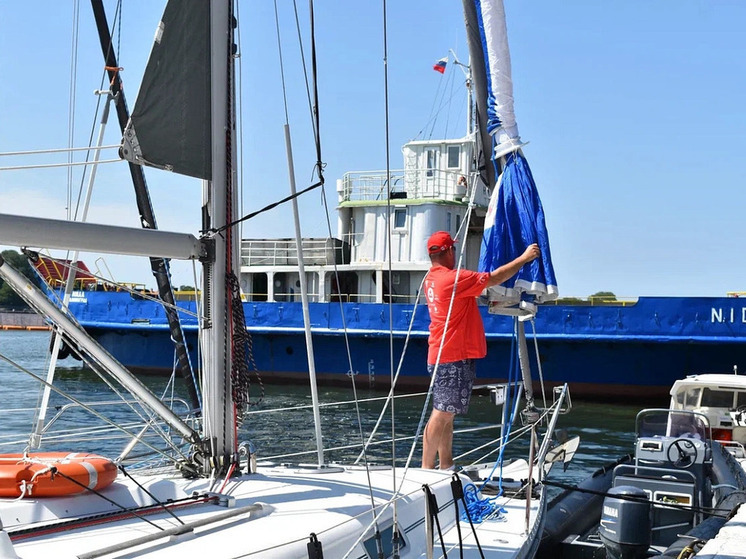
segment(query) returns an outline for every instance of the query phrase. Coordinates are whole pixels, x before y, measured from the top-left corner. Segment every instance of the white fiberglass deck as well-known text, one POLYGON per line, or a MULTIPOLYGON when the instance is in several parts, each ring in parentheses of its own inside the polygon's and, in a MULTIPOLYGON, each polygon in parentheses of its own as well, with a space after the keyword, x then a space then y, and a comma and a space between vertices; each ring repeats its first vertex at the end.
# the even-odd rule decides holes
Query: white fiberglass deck
MULTIPOLYGON (((185 531, 179 521, 153 504, 153 500, 132 481, 122 476, 104 492, 106 497, 124 506, 151 506, 153 510, 144 515, 149 522, 127 514, 105 519, 105 514, 117 514, 118 507, 93 494, 67 498, 8 500, 0 501, 0 519, 13 539, 15 553, 24 559, 82 557, 212 557, 308 557, 307 545, 311 532, 317 535, 326 557, 375 558, 374 547, 367 550, 357 539, 362 532, 369 541, 372 533, 371 497, 364 468, 331 468, 325 472, 277 467, 259 469, 259 473, 235 478, 222 487, 211 488, 207 480, 189 480, 161 475, 138 477, 138 481, 162 501, 189 498, 193 493, 206 494, 212 489, 235 499, 231 507, 205 502, 174 503, 173 513, 184 523, 206 523, 185 531), (107 548, 156 534, 167 529, 182 533, 107 552, 107 548), (88 520, 84 526, 60 526, 59 521, 75 519, 83 510, 88 518, 94 510, 103 517, 99 520, 88 520), (18 534, 19 528, 37 528, 45 526, 44 532, 18 534), (241 512, 248 505, 259 505, 254 511, 241 512)), ((459 537, 456 529, 449 474, 425 470, 409 470, 398 501, 396 514, 405 545, 400 557, 425 557, 424 484, 428 484, 436 496, 440 510, 439 516, 447 551, 458 548, 459 537)), ((529 557, 532 537, 526 537, 526 500, 501 500, 505 512, 501 520, 489 520, 477 525, 478 538, 487 557, 529 557)), ((379 528, 386 536, 392 524, 392 507, 386 505, 395 489, 391 468, 370 471, 373 500, 380 515, 379 528)), ((465 557, 480 557, 468 522, 460 522, 465 557)), ((530 506, 530 524, 534 533, 540 531, 542 512, 537 498, 530 506)), ((435 558, 442 553, 435 529, 435 558)), ((396 472, 400 480, 403 469, 396 472)))

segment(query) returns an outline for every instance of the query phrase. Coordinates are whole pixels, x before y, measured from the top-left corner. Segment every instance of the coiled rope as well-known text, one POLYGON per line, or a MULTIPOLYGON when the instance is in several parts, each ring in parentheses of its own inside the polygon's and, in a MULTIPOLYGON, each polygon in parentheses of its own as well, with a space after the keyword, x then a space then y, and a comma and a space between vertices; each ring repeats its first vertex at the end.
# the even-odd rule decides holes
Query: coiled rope
POLYGON ((460 518, 465 521, 470 520, 475 523, 481 523, 487 520, 505 520, 504 514, 507 513, 505 509, 497 505, 496 501, 497 497, 485 498, 481 497, 479 489, 472 482, 463 487, 464 498, 464 502, 466 510, 461 513, 460 518))

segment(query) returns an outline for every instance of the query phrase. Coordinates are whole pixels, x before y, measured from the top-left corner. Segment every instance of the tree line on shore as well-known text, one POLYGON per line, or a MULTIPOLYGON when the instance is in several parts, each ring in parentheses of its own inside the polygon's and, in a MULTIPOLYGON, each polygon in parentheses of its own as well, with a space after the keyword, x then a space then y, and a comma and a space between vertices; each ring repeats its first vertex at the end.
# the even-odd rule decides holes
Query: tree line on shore
MULTIPOLYGON (((27 259, 24 255, 13 250, 6 250, 1 253, 3 259, 25 276, 35 283, 37 281, 37 277, 27 259)), ((24 301, 1 278, 0 280, 0 309, 4 308, 11 310, 25 310, 29 308, 24 301)))

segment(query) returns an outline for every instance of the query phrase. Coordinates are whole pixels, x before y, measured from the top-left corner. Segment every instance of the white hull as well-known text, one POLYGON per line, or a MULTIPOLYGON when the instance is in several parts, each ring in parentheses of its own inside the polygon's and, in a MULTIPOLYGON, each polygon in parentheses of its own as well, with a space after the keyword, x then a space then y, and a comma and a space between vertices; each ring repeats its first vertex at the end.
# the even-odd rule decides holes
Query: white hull
MULTIPOLYGON (((134 517, 101 518, 99 523, 82 527, 54 527, 55 523, 76 518, 118 513, 119 508, 92 493, 68 498, 8 500, 0 503, 0 513, 5 529, 13 537, 15 553, 24 559, 82 557, 239 557, 308 558, 309 535, 314 532, 322 544, 324 556, 330 558, 370 556, 358 539, 371 540, 371 496, 364 468, 329 468, 327 472, 279 467, 259 468, 259 473, 234 478, 222 489, 222 495, 232 498, 231 508, 213 503, 174 504, 173 513, 185 524, 211 521, 185 533, 131 546, 126 543, 181 525, 173 516, 152 506, 154 501, 132 481, 122 476, 102 494, 121 505, 150 507, 156 511, 144 516, 154 525, 134 517), (249 505, 261 505, 261 510, 241 514, 238 510, 249 505), (40 533, 20 536, 17 531, 35 527, 40 533), (123 549, 100 555, 96 553, 119 544, 123 549), (240 514, 215 521, 221 515, 229 515, 232 511, 240 514)), ((406 546, 400 551, 403 558, 426 556, 425 500, 422 486, 427 483, 436 496, 440 510, 438 517, 447 551, 458 553, 459 537, 455 522, 450 473, 412 469, 407 472, 395 513, 406 546)), ((529 557, 533 555, 532 542, 540 531, 543 518, 543 499, 533 499, 530 505, 530 536, 525 532, 526 500, 501 498, 504 518, 475 524, 480 544, 486 557, 529 557)), ((161 474, 137 476, 136 480, 161 500, 178 500, 218 490, 222 481, 213 488, 206 479, 189 480, 161 474)), ((385 509, 379 520, 379 529, 390 536, 393 508, 388 506, 394 485, 391 468, 376 468, 370 472, 372 492, 378 512, 385 509)), ((468 522, 460 522, 465 557, 480 557, 468 522)), ((436 527, 435 532, 434 557, 442 555, 436 527)), ((404 469, 397 471, 397 485, 404 469)))

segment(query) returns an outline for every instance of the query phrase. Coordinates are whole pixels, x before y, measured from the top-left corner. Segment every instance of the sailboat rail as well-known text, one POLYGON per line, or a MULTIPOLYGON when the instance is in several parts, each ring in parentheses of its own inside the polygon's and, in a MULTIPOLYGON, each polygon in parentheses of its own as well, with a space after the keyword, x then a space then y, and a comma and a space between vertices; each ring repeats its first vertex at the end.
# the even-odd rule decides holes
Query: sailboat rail
MULTIPOLYGON (((108 448, 117 440, 132 440, 132 432, 137 432, 147 425, 152 425, 152 420, 148 421, 141 419, 127 419, 126 416, 132 414, 127 407, 140 403, 135 400, 101 400, 103 401, 86 402, 84 407, 82 403, 71 402, 58 406, 56 414, 46 422, 42 431, 46 448, 71 441, 78 443, 85 441, 98 441, 108 448), (108 418, 117 424, 92 425, 81 420, 80 414, 88 415, 91 409, 100 410, 106 408, 117 413, 116 407, 124 410, 118 412, 122 417, 108 418)), ((18 449, 28 444, 28 433, 6 432, 0 433, 0 448, 18 449)), ((198 420, 188 403, 183 398, 169 398, 170 407, 183 409, 177 415, 190 425, 196 428, 198 420)), ((168 435, 172 444, 179 446, 184 445, 181 435, 167 432, 167 425, 162 424, 160 433, 151 430, 139 436, 141 440, 163 441, 163 432, 168 435)), ((18 424, 32 418, 36 408, 16 408, 11 410, 4 410, 4 416, 10 419, 10 423, 18 424)))
POLYGON ((107 159, 107 160, 71 162, 48 164, 37 164, 13 166, 0 167, 0 171, 11 171, 22 170, 39 169, 84 166, 91 166, 103 164, 121 163, 121 159, 107 159))
MULTIPOLYGON (((332 447, 325 447, 325 452, 329 453, 339 451, 358 449, 365 447, 371 447, 389 444, 393 442, 400 442, 411 441, 415 439, 415 435, 397 437, 394 439, 390 438, 369 442, 365 444, 359 442, 332 447)), ((271 462, 277 460, 315 454, 316 450, 308 450, 269 456, 262 456, 262 460, 271 462)), ((501 425, 497 424, 489 424, 483 426, 459 429, 454 430, 454 435, 466 434, 490 430, 495 430, 500 429, 501 425)), ((499 439, 494 439, 485 444, 493 444, 499 439)), ((387 454, 386 459, 391 459, 387 454)), ((400 459, 404 460, 404 456, 400 459)))
POLYGON ((97 146, 70 148, 56 148, 37 150, 27 150, 11 152, 0 152, 0 157, 7 156, 21 156, 56 153, 65 153, 81 151, 93 152, 94 151, 100 151, 108 149, 118 149, 121 147, 119 143, 113 145, 97 146))
MULTIPOLYGON (((392 398, 388 396, 375 397, 353 400, 347 400, 334 402, 321 403, 317 406, 321 408, 332 407, 338 407, 344 405, 353 405, 356 403, 364 403, 380 401, 385 401, 392 398)), ((277 412, 310 409, 314 408, 312 404, 307 405, 293 406, 260 410, 251 410, 245 413, 247 416, 251 415, 277 412)), ((397 399, 403 399, 421 397, 427 396, 427 392, 417 392, 419 393, 403 394, 392 397, 397 399)))

